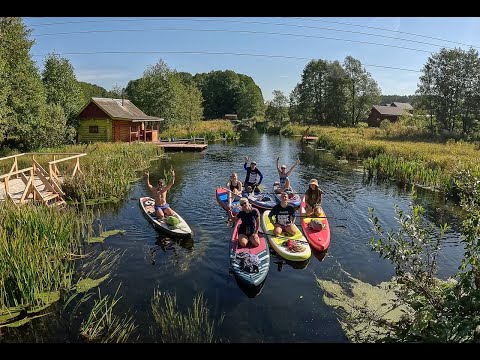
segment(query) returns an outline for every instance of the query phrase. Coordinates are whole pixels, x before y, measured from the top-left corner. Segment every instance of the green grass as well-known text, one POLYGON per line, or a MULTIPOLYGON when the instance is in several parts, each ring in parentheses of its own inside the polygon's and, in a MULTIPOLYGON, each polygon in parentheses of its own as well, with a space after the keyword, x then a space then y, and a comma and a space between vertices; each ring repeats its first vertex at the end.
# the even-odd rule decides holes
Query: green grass
POLYGON ((0 207, 0 270, 0 310, 1 314, 28 312, 33 313, 41 310, 58 300, 60 291, 71 288, 74 269, 74 259, 82 255, 81 244, 81 237, 85 237, 83 223, 87 220, 73 208, 62 209, 48 208, 42 205, 27 204, 21 207, 17 207, 9 202, 1 202, 0 207))
MULTIPOLYGON (((478 162, 480 151, 476 144, 460 141, 431 142, 423 141, 398 140, 401 133, 400 131, 392 133, 391 129, 369 128, 345 128, 310 126, 309 135, 318 137, 315 147, 328 149, 337 156, 349 159, 365 159, 363 164, 369 175, 381 178, 390 178, 405 184, 414 184, 438 189, 446 193, 455 195, 464 192, 475 195, 480 202, 480 169, 478 162), (464 182, 466 177, 469 182, 464 182)), ((302 135, 307 126, 291 125, 290 128, 293 134, 302 135)), ((413 137, 409 133, 408 138, 413 137)))
POLYGON ((205 137, 204 138, 209 141, 213 141, 226 138, 228 140, 234 140, 239 138, 239 134, 236 132, 235 128, 229 120, 210 120, 206 121, 196 121, 191 128, 188 128, 183 125, 176 125, 167 130, 160 133, 158 137, 162 139, 179 138, 205 137))

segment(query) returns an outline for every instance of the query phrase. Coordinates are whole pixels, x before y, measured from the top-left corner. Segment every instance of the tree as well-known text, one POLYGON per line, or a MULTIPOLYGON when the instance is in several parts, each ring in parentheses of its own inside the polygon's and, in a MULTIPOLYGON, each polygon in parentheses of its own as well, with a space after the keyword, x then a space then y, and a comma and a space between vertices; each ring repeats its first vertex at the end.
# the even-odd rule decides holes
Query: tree
POLYGON ((203 103, 201 92, 193 81, 186 80, 184 75, 179 75, 178 73, 174 73, 170 78, 174 95, 174 103, 173 120, 175 124, 181 124, 187 126, 189 132, 191 131, 194 123, 202 118, 203 112, 202 101, 203 103))
POLYGON ((302 79, 299 85, 299 104, 298 108, 303 120, 308 123, 312 123, 325 124, 326 120, 325 111, 326 81, 327 73, 327 62, 323 60, 312 60, 306 65, 302 75, 302 79))
POLYGON ((273 99, 268 103, 265 115, 267 120, 276 128, 281 128, 288 119, 288 99, 282 92, 278 90, 273 90, 273 99))
POLYGON ((262 118, 264 114, 264 101, 262 93, 260 88, 254 81, 251 77, 242 74, 238 74, 240 81, 237 98, 236 108, 239 119, 250 118, 257 116, 262 118))
POLYGON ((102 98, 109 97, 108 92, 106 89, 98 85, 85 82, 78 82, 83 94, 83 102, 84 104, 88 102, 93 97, 100 97, 102 98))
POLYGON ((3 69, 0 73, 0 104, 3 117, 0 123, 0 130, 4 140, 13 140, 13 145, 24 150, 31 149, 35 143, 35 137, 34 128, 43 123, 46 100, 45 92, 38 69, 29 54, 33 41, 28 39, 31 31, 26 28, 20 18, 1 17, 0 22, 0 65, 3 69))
POLYGON ((127 85, 125 93, 128 98, 147 115, 165 118, 165 127, 174 121, 174 94, 173 85, 169 78, 173 72, 161 58, 155 65, 147 67, 143 75, 140 79, 130 81, 127 85))
POLYGON ((416 92, 421 98, 422 103, 435 117, 441 129, 454 132, 461 123, 462 131, 465 135, 472 130, 474 120, 478 118, 480 111, 479 101, 480 97, 480 62, 478 52, 473 49, 467 51, 457 48, 449 50, 445 48, 429 57, 422 70, 423 74, 420 78, 420 82, 416 92))
POLYGON ((67 119, 67 125, 77 129, 78 127, 78 120, 76 117, 82 106, 85 105, 82 89, 75 76, 74 69, 69 60, 53 53, 48 55, 44 62, 44 69, 42 74, 42 78, 46 91, 47 99, 47 103, 52 104, 57 104, 61 106, 67 119))
POLYGON ((336 61, 327 64, 327 73, 325 85, 325 118, 327 119, 327 123, 335 125, 343 125, 347 116, 346 112, 347 94, 346 88, 347 80, 346 73, 338 61, 336 61))
POLYGON ((292 121, 297 121, 301 120, 301 115, 299 107, 300 107, 300 95, 299 84, 297 84, 290 94, 289 97, 289 119, 292 121))
POLYGON ((367 117, 372 105, 377 104, 380 100, 380 89, 369 73, 363 68, 360 61, 350 56, 346 56, 344 63, 344 67, 347 78, 347 111, 350 115, 350 123, 353 126, 367 117))
POLYGON ((118 99, 120 99, 124 96, 125 92, 125 89, 120 86, 121 85, 115 84, 110 91, 107 92, 107 97, 118 99))

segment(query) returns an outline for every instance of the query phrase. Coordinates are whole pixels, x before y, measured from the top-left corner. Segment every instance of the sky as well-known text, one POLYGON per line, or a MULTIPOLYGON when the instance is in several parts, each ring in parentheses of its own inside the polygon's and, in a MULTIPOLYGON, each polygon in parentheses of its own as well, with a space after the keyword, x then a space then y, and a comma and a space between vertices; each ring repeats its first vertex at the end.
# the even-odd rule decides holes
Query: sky
POLYGON ((139 78, 148 67, 154 65, 161 59, 172 69, 193 74, 221 70, 230 70, 250 76, 261 89, 265 100, 271 100, 273 90, 280 90, 287 96, 301 80, 302 73, 307 63, 314 59, 343 62, 346 56, 351 56, 360 61, 379 86, 383 95, 413 95, 417 87, 421 71, 428 58, 442 48, 480 49, 480 17, 462 17, 219 17, 106 17, 23 17, 25 25, 32 30, 30 38, 35 41, 30 53, 42 72, 45 57, 50 53, 55 53, 69 60, 75 70, 77 80, 95 84, 110 90, 115 86, 126 87, 129 81, 139 78))

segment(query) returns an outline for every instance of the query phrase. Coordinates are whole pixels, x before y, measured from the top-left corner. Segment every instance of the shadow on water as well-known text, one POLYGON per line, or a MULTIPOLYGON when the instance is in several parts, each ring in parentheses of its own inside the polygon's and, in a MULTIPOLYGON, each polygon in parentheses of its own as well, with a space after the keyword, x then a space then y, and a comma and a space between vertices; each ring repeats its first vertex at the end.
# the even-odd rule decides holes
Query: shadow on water
POLYGON ((278 272, 282 271, 284 265, 288 265, 294 269, 305 269, 309 263, 310 262, 310 258, 306 260, 302 261, 293 261, 285 259, 277 254, 272 250, 271 251, 271 263, 273 268, 275 268, 273 265, 275 265, 278 272))
POLYGON ((327 250, 321 251, 320 251, 312 247, 311 249, 312 253, 313 256, 320 262, 322 262, 326 256, 328 252, 328 247, 327 250))
POLYGON ((164 252, 172 251, 176 255, 178 255, 177 250, 179 246, 187 250, 192 251, 193 249, 193 238, 179 238, 171 237, 161 234, 156 237, 155 246, 151 247, 149 251, 149 255, 151 264, 155 266, 155 253, 160 250, 164 252))
POLYGON ((256 286, 249 286, 245 284, 238 280, 236 276, 232 273, 232 275, 235 279, 236 282, 238 286, 242 291, 249 298, 254 298, 261 293, 261 292, 266 281, 266 279, 260 284, 256 286))

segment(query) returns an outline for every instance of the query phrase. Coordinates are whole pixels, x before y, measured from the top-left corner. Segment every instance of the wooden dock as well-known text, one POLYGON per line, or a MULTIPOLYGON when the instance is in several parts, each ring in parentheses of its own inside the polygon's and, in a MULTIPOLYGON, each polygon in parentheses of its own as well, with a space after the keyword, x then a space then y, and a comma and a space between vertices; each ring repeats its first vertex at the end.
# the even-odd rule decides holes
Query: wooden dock
POLYGON ((305 142, 313 142, 318 140, 318 137, 314 136, 306 136, 301 139, 305 142))
POLYGON ((173 141, 159 141, 156 143, 166 151, 201 151, 205 150, 208 146, 204 138, 195 138, 193 139, 180 139, 173 141), (197 141, 202 142, 197 144, 197 141))

